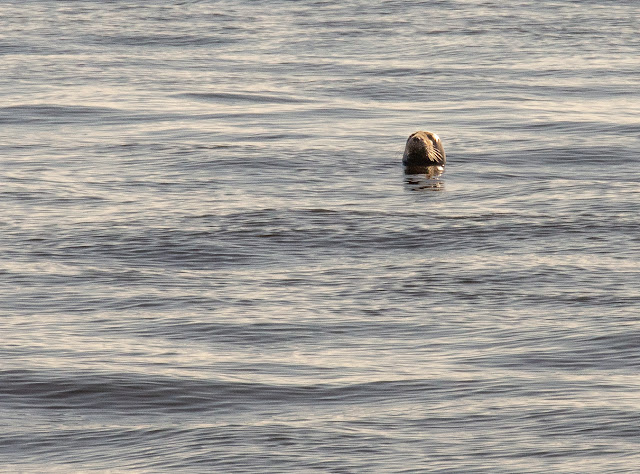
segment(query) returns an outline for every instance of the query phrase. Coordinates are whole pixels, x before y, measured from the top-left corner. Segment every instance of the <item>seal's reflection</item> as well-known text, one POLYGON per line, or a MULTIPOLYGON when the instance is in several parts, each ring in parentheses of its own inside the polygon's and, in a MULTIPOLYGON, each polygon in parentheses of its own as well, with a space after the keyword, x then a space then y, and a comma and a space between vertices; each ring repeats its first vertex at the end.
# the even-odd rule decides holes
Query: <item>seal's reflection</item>
POLYGON ((405 167, 405 183, 408 189, 412 191, 442 191, 444 188, 444 182, 440 179, 445 169, 441 166, 413 166, 411 167, 405 167))

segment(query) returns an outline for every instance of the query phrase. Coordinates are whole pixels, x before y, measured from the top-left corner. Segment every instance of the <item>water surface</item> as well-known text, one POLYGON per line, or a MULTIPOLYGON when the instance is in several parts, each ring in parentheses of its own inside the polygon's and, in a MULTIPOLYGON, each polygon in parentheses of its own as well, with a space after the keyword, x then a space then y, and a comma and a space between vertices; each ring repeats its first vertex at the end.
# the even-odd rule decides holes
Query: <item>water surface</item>
POLYGON ((635 2, 557 1, 502 3, 478 1, 386 2, 275 1, 114 2, 41 0, 0 5, 0 98, 0 225, 0 331, 0 461, 7 471, 161 470, 191 472, 633 472, 640 463, 640 378, 639 199, 640 9, 635 2), (407 135, 422 128, 441 136, 449 163, 440 178, 404 174, 400 161, 407 135))

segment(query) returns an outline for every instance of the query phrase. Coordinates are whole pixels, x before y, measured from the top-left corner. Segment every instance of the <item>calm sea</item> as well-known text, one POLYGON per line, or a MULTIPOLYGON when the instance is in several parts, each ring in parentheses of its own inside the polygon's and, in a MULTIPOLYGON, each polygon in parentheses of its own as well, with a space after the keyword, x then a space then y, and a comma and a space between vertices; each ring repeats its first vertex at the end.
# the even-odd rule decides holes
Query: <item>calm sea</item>
POLYGON ((78 472, 97 470, 157 472, 638 472, 640 465, 640 6, 637 1, 250 1, 29 0, 0 3, 0 464, 3 472, 78 472), (448 156, 446 171, 438 178, 405 174, 400 161, 407 136, 418 129, 439 133, 448 156))

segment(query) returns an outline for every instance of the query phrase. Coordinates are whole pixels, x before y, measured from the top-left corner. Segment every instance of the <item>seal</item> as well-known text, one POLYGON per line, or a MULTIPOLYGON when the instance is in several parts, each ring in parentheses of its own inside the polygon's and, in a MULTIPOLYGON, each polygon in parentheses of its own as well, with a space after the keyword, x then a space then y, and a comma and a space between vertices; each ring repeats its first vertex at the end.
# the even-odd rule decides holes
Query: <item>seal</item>
POLYGON ((434 133, 426 131, 417 131, 410 135, 407 141, 403 157, 403 164, 408 167, 445 166, 446 158, 443 146, 439 137, 434 133))

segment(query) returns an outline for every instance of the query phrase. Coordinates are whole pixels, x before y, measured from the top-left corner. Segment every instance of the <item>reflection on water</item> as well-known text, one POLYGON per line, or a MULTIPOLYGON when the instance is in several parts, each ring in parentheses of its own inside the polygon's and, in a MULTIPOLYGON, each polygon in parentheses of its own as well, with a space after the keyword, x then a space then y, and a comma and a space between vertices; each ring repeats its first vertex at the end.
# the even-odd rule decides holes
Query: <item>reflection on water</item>
POLYGON ((640 254, 638 199, 640 68, 639 2, 577 2, 568 0, 407 2, 249 1, 0 1, 0 98, 0 335, 0 472, 81 471, 290 472, 629 472, 640 465, 639 288, 640 254), (444 168, 402 168, 402 151, 409 133, 426 127, 443 135, 450 160, 444 168), (439 6, 435 22, 425 22, 428 5, 439 6))
POLYGON ((420 191, 425 190, 436 191, 440 191, 444 189, 444 182, 441 178, 444 171, 443 166, 414 166, 410 167, 405 167, 405 183, 410 191, 420 191))

